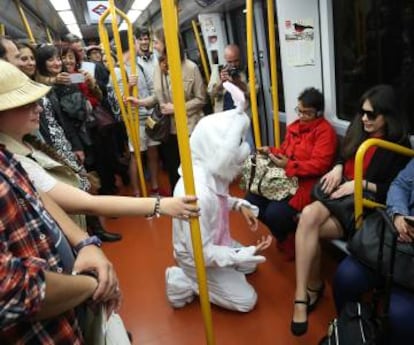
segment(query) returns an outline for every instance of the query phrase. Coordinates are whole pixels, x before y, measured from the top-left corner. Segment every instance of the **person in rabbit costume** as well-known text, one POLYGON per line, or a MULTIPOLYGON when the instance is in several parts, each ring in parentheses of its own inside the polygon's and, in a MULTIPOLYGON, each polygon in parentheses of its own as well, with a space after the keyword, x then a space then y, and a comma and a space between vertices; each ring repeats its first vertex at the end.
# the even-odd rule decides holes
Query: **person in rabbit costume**
MULTIPOLYGON (((210 301, 219 306, 235 311, 248 312, 256 305, 257 295, 254 289, 247 281, 245 275, 254 271, 257 264, 265 261, 265 256, 256 255, 271 244, 271 236, 264 237, 255 245, 243 247, 231 238, 229 228, 229 210, 240 211, 246 219, 251 229, 256 231, 258 208, 245 200, 229 196, 229 185, 240 172, 242 164, 251 151, 245 139, 249 126, 249 118, 244 112, 244 93, 228 81, 224 86, 231 94, 236 105, 236 109, 210 115, 201 119, 191 135, 190 143, 196 193, 200 208, 200 224, 205 264, 207 273, 210 301)), ((190 303, 198 292, 198 288, 189 222, 183 217, 173 219, 173 237, 174 255, 178 266, 166 268, 166 282, 167 298, 172 306, 178 308, 190 303)), ((174 196, 185 195, 182 176, 174 189, 174 196)))

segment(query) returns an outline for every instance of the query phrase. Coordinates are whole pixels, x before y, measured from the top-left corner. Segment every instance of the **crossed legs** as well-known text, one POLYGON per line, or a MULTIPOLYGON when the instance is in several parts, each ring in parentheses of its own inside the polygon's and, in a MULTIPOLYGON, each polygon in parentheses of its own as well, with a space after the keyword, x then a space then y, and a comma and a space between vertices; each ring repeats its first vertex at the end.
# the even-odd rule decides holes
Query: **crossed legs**
POLYGON ((302 212, 296 232, 296 282, 295 301, 305 301, 308 303, 295 303, 294 307, 293 318, 293 323, 303 323, 307 321, 307 313, 308 305, 313 303, 317 297, 317 291, 313 292, 309 290, 317 290, 321 288, 323 283, 320 274, 320 238, 340 238, 343 234, 342 228, 336 218, 332 217, 328 209, 321 202, 317 201, 304 208, 302 212))

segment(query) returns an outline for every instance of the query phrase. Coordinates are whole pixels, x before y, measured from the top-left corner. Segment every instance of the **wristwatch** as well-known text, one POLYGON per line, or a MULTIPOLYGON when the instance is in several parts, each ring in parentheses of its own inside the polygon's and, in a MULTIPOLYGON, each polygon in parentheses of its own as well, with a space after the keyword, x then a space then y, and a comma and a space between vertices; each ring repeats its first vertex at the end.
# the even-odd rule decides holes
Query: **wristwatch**
POLYGON ((98 246, 96 247, 101 247, 102 243, 102 241, 96 236, 91 236, 81 241, 74 247, 74 251, 77 253, 83 248, 86 246, 93 245, 98 246))

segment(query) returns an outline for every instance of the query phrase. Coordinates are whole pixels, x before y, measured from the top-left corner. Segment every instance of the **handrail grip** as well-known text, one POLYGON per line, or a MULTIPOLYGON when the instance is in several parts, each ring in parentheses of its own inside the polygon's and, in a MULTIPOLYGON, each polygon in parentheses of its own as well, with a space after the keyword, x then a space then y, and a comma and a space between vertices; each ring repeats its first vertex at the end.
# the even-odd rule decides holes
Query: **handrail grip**
POLYGON ((356 228, 358 229, 361 227, 362 223, 363 206, 370 207, 386 207, 383 205, 363 198, 363 188, 362 184, 363 178, 363 160, 367 150, 373 146, 379 147, 388 150, 407 156, 414 157, 414 150, 385 140, 375 138, 371 138, 364 141, 359 147, 357 151, 355 159, 354 178, 354 202, 355 220, 356 228))

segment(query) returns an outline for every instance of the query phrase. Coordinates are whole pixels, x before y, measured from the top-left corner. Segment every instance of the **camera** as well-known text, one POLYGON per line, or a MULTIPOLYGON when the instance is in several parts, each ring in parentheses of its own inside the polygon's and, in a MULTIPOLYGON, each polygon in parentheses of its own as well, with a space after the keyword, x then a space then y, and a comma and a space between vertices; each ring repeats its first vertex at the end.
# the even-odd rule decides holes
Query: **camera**
POLYGON ((233 67, 231 66, 227 68, 227 71, 230 77, 233 78, 239 77, 240 71, 241 70, 237 67, 233 67))

